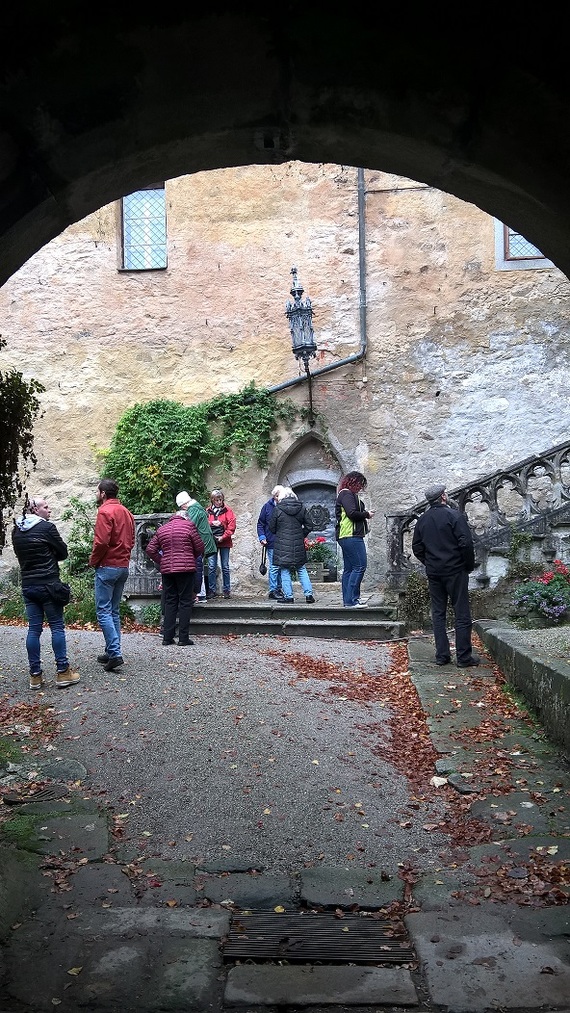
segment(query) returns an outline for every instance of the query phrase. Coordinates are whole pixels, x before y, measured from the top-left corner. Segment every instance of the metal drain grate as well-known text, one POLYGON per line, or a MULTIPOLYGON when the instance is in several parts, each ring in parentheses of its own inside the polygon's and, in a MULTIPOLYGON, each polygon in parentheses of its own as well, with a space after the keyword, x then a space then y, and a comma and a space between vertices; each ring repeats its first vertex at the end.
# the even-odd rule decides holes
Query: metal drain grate
POLYGON ((18 792, 9 792, 2 796, 2 801, 7 805, 19 805, 36 802, 53 801, 69 795, 69 789, 63 786, 57 785, 50 785, 41 789, 34 793, 18 792))
POLYGON ((296 913, 276 915, 272 912, 254 912, 250 914, 234 915, 227 940, 223 945, 223 957, 225 961, 266 961, 279 959, 291 962, 307 962, 398 965, 415 961, 416 956, 406 933, 396 931, 391 923, 373 918, 346 916, 340 919, 328 913, 296 913))

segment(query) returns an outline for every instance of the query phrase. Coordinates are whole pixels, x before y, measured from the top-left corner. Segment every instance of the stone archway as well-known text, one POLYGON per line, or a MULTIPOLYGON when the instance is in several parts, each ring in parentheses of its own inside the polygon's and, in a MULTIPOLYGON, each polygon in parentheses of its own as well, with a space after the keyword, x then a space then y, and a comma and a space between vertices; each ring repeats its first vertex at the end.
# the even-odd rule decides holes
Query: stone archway
POLYGON ((0 92, 0 285, 39 248, 68 226, 132 190, 156 181, 206 169, 297 160, 372 167, 419 180, 474 204, 521 232, 561 269, 570 275, 570 201, 567 184, 570 162, 567 128, 570 100, 565 33, 552 33, 547 18, 535 18, 530 26, 519 26, 514 41, 511 24, 480 12, 467 30, 446 12, 416 10, 405 26, 384 12, 377 32, 366 16, 341 17, 327 4, 304 5, 295 0, 285 8, 242 2, 190 9, 120 7, 109 20, 85 6, 7 5, 0 18, 5 47, 0 92), (508 53, 508 74, 500 71, 508 53))

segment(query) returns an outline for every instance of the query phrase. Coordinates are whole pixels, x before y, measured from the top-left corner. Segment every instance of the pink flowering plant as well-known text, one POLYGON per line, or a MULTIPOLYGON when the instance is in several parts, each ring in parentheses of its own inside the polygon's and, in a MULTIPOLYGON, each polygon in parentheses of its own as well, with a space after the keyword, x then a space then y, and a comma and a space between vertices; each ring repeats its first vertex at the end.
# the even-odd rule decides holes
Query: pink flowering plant
POLYGON ((327 539, 321 536, 314 537, 305 539, 305 547, 307 551, 308 561, 312 563, 322 563, 328 566, 336 562, 336 554, 327 539))
POLYGON ((559 623, 567 618, 570 611, 570 570, 566 564, 560 560, 553 560, 553 570, 545 572, 540 576, 525 581, 515 590, 512 601, 514 606, 524 614, 534 613, 548 621, 551 625, 559 623))

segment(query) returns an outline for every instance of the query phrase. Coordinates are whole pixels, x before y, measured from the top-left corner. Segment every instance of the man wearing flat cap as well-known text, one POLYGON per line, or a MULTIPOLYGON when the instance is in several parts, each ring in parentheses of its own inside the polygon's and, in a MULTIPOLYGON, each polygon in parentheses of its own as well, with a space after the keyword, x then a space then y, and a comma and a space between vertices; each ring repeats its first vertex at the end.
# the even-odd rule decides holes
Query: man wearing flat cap
POLYGON ((436 655, 436 664, 441 666, 451 663, 450 645, 447 632, 447 607, 450 602, 454 611, 455 645, 458 667, 470 667, 479 665, 480 659, 472 650, 471 637, 472 623, 468 591, 469 574, 475 567, 474 547, 471 531, 465 514, 449 507, 444 485, 432 485, 424 492, 430 507, 417 519, 412 542, 412 552, 425 567, 429 588, 436 655))

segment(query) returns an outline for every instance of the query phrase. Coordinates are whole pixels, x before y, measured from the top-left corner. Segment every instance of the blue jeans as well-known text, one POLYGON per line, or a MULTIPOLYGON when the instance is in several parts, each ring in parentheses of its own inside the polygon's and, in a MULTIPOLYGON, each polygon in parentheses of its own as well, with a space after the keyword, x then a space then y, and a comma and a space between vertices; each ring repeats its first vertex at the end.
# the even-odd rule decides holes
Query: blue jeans
POLYGON ((29 625, 26 641, 26 648, 29 662, 30 674, 35 675, 41 673, 40 638, 42 633, 45 616, 51 631, 52 647, 56 662, 57 672, 65 671, 69 664, 67 654, 65 630, 63 614, 63 605, 55 603, 50 597, 44 585, 24 587, 22 593, 29 625))
POLYGON ((339 543, 343 557, 343 573, 341 582, 343 602, 344 606, 352 606, 356 604, 359 598, 361 584, 367 565, 367 556, 366 547, 362 538, 355 537, 339 538, 339 543))
POLYGON ((95 599, 97 618, 105 640, 106 653, 111 657, 121 656, 120 605, 124 587, 128 576, 128 567, 112 567, 100 566, 95 569, 95 599))
POLYGON ((274 592, 281 588, 280 569, 279 567, 274 565, 273 560, 274 549, 267 547, 266 551, 268 567, 268 576, 269 592, 274 592))
POLYGON ((229 593, 230 591, 230 572, 229 563, 230 547, 218 547, 216 555, 208 557, 208 592, 211 594, 217 594, 217 564, 219 555, 222 574, 222 579, 223 591, 229 593))
MULTIPOLYGON (((280 567, 282 591, 285 598, 293 598, 293 593, 291 574, 290 568, 280 567)), ((312 595, 312 585, 305 565, 296 568, 298 578, 301 584, 302 589, 305 596, 312 595)))

